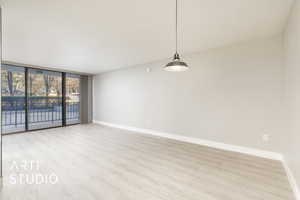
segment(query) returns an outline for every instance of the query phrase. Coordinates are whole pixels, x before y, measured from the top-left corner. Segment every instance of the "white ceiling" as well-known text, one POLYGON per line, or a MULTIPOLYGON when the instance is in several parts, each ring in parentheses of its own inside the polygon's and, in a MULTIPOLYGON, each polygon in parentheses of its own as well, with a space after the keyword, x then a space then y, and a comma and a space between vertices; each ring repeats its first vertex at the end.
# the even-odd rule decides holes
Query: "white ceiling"
MULTIPOLYGON (((33 0, 1 0, 3 15, 3 59, 5 60, 27 64, 37 65, 91 73, 97 73, 154 61, 171 57, 174 52, 174 30, 175 26, 174 19, 175 0, 33 0)), ((271 36, 282 32, 293 0, 179 0, 179 24, 180 52, 185 54, 251 39, 271 36)))

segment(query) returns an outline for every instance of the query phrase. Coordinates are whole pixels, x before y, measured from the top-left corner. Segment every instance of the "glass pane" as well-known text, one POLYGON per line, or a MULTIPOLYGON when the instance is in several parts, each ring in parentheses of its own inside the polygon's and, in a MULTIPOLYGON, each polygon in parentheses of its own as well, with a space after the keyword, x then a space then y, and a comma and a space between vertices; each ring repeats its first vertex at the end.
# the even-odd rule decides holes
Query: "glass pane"
POLYGON ((2 117, 2 133, 9 133, 21 131, 25 131, 25 68, 21 67, 17 67, 8 65, 2 65, 1 72, 1 79, 2 77, 1 88, 2 94, 1 98, 2 110, 1 109, 2 117))
POLYGON ((80 123, 80 75, 68 74, 66 74, 66 123, 69 124, 73 124, 80 123))
POLYGON ((28 126, 29 130, 60 126, 62 125, 62 73, 43 70, 33 69, 29 69, 28 72, 28 126))

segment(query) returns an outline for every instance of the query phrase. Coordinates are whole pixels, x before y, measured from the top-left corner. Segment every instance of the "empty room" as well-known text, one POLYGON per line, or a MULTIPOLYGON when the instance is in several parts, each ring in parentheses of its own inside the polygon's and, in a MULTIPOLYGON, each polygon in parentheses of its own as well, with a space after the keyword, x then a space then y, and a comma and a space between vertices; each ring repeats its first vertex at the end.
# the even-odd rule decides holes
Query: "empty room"
POLYGON ((118 0, 0 0, 1 100, 0 169, 0 200, 225 200, 300 200, 300 0, 118 0))

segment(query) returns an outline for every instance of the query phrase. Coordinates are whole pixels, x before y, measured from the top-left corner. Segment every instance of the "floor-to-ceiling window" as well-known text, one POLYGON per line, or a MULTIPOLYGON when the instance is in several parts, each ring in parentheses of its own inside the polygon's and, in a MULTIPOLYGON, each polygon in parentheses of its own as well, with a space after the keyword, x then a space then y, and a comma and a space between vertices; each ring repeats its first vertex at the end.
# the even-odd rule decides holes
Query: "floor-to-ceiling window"
POLYGON ((62 73, 58 72, 47 71, 38 69, 28 69, 28 103, 28 130, 60 126, 62 125, 62 73))
POLYGON ((2 121, 2 127, 3 133, 10 133, 31 130, 41 129, 55 127, 80 123, 80 75, 46 70, 7 65, 3 65, 2 68, 2 121))
POLYGON ((5 65, 2 65, 1 81, 2 81, 1 87, 2 97, 2 133, 8 133, 21 131, 25 131, 25 68, 5 65))
POLYGON ((65 84, 66 90, 66 122, 67 124, 71 124, 80 123, 80 77, 79 75, 71 74, 67 73, 66 76, 66 86, 65 84))

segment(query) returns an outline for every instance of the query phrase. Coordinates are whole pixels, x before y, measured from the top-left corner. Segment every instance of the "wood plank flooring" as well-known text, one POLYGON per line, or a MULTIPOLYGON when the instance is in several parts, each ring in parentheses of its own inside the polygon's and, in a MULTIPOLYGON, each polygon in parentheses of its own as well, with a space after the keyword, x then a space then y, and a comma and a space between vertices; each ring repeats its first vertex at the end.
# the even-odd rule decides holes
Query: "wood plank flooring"
POLYGON ((3 137, 3 185, 0 194, 0 200, 79 200, 224 200, 294 200, 293 194, 282 166, 280 162, 251 156, 233 152, 229 152, 211 148, 153 136, 149 136, 101 126, 94 124, 89 125, 79 125, 63 128, 58 128, 28 133, 9 135, 3 137), (49 175, 54 175, 58 178, 56 184, 46 183, 37 184, 36 174, 45 178, 49 175), (27 166, 29 161, 33 163, 31 167, 27 166), (25 183, 19 181, 25 178, 25 183), (34 162, 38 163, 37 167, 34 162), (18 183, 14 184, 17 179, 18 183))

